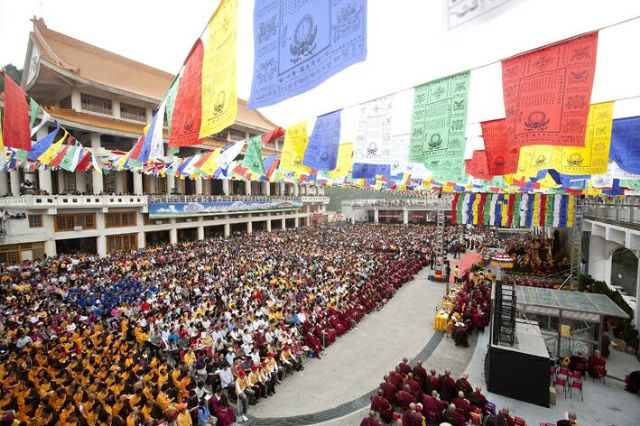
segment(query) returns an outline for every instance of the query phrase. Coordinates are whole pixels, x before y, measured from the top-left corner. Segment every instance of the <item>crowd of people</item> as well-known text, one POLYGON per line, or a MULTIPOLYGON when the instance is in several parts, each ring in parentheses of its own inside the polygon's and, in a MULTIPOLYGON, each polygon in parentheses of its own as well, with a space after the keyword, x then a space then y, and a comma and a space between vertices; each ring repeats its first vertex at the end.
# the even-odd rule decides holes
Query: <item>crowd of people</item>
POLYGON ((429 372, 424 366, 422 361, 417 361, 413 367, 405 357, 398 365, 385 376, 376 393, 372 395, 369 415, 361 420, 360 426, 380 426, 387 424, 402 426, 421 426, 425 424, 448 424, 454 426, 463 426, 472 420, 476 424, 483 424, 484 418, 488 416, 492 424, 501 425, 514 424, 508 408, 502 408, 496 414, 496 406, 487 400, 480 386, 473 387, 465 374, 456 380, 449 369, 445 369, 442 375, 432 368, 429 372))
POLYGON ((305 356, 320 357, 323 348, 345 333, 370 312, 382 307, 396 291, 427 263, 436 227, 422 226, 386 226, 383 233, 377 225, 361 224, 352 226, 329 226, 204 240, 119 253, 102 258, 91 255, 61 256, 0 269, 0 357, 0 381, 2 388, 0 412, 4 421, 24 422, 29 425, 107 425, 174 422, 178 424, 229 424, 246 419, 247 406, 273 394, 286 375, 302 369, 305 356), (231 406, 236 402, 240 409, 238 420, 231 406))

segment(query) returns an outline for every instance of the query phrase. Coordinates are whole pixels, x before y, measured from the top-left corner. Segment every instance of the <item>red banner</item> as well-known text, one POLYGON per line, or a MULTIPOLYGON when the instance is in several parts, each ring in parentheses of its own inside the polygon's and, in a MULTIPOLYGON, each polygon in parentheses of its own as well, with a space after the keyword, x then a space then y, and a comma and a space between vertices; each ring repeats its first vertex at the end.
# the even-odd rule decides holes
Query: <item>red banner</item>
POLYGON ((478 179, 489 180, 494 177, 488 172, 486 151, 482 150, 475 150, 470 160, 465 160, 465 173, 474 177, 478 179))
POLYGON ((459 193, 455 193, 452 201, 451 220, 451 224, 456 224, 457 220, 457 205, 459 201, 460 195, 459 193))
POLYGON ((5 101, 3 120, 3 134, 4 146, 29 151, 31 148, 31 140, 29 116, 29 109, 26 100, 26 96, 23 90, 4 72, 4 79, 5 101))
POLYGON ((503 61, 502 66, 504 99, 508 125, 509 142, 511 149, 531 145, 584 146, 586 126, 590 103, 596 60, 598 33, 591 33, 586 35, 523 54, 503 61))
POLYGON ((501 119, 499 120, 494 120, 481 123, 482 132, 482 136, 484 140, 487 162, 488 173, 495 176, 500 176, 517 172, 519 156, 519 148, 509 149, 509 141, 507 129, 507 119, 501 119))
POLYGON ((198 144, 202 113, 201 106, 202 69, 203 55, 203 42, 199 39, 193 47, 187 59, 182 77, 180 81, 174 107, 171 123, 171 129, 169 147, 189 146, 198 144))

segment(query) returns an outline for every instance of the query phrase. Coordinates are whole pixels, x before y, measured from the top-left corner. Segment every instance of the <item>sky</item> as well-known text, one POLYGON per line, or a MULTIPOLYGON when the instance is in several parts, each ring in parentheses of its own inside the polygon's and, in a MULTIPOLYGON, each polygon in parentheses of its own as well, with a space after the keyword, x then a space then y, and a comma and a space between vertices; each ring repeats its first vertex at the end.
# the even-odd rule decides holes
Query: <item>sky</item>
MULTIPOLYGON (((452 32, 443 31, 443 3, 457 0, 369 0, 368 5, 368 55, 366 61, 352 66, 331 78, 317 88, 260 111, 273 121, 284 126, 462 71, 488 64, 533 48, 640 16, 640 0, 512 0, 513 7, 481 24, 452 32)), ((33 15, 43 16, 49 28, 171 73, 176 74, 195 40, 200 34, 220 0, 121 0, 99 1, 76 0, 0 0, 0 65, 13 63, 22 69, 33 15)), ((253 0, 239 0, 238 39, 238 96, 249 98, 253 66, 253 0)), ((610 71, 623 72, 619 68, 626 69, 626 76, 640 75, 640 59, 624 42, 640 40, 640 18, 609 37, 609 44, 616 54, 634 58, 632 63, 617 61, 610 71)), ((601 78, 615 86, 604 91, 622 96, 640 96, 640 87, 631 87, 614 73, 601 78)), ((602 55, 612 53, 599 51, 599 63, 602 55)))

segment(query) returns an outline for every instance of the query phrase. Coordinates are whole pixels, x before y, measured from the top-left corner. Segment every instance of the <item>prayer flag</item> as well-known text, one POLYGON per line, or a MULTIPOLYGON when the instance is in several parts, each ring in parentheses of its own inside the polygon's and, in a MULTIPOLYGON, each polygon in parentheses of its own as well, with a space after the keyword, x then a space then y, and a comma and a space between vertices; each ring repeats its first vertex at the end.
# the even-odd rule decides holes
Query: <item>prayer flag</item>
POLYGON ((68 150, 71 145, 75 140, 70 134, 67 140, 67 143, 63 149, 58 152, 53 159, 48 165, 52 168, 58 168, 66 155, 68 150))
POLYGON ((35 123, 37 119, 38 114, 42 111, 39 105, 33 98, 29 97, 30 107, 29 111, 30 119, 29 128, 33 128, 35 123))
POLYGON ((204 138, 216 133, 234 124, 237 113, 236 78, 236 44, 237 22, 237 0, 222 0, 207 26, 202 66, 202 116, 199 137, 204 138))
POLYGON ((472 153, 474 154, 470 160, 465 160, 465 172, 470 175, 478 179, 489 180, 494 177, 488 172, 486 150, 477 150, 472 153))
POLYGON ((209 176, 213 176, 216 170, 219 166, 216 160, 221 153, 223 148, 218 148, 209 154, 204 161, 202 161, 194 166, 203 174, 209 176))
POLYGON ((163 129, 166 101, 163 101, 159 106, 148 127, 139 154, 135 160, 141 163, 145 163, 150 160, 154 160, 164 155, 163 129))
POLYGON ((59 151, 66 138, 68 135, 67 131, 63 127, 63 135, 52 144, 37 158, 40 163, 48 165, 59 151))
POLYGON ((532 145, 584 146, 584 138, 595 69, 598 33, 594 32, 513 57, 502 61, 504 99, 509 137, 509 144, 512 149, 532 145))
POLYGON ((173 113, 175 105, 176 98, 179 86, 180 80, 180 75, 177 75, 168 91, 165 99, 166 101, 166 109, 165 107, 167 123, 169 133, 171 133, 171 126, 173 113))
MULTIPOLYGON (((1 151, 3 151, 4 147, 4 144, 2 132, 2 112, 0 109, 0 151, 1 151)), ((1 155, 2 153, 0 152, 0 154, 1 155)))
POLYGON ((631 117, 613 120, 613 125, 611 135, 610 159, 616 163, 619 168, 627 172, 640 175, 640 116, 631 117))
POLYGON ((179 86, 172 115, 170 141, 168 146, 172 147, 188 146, 198 144, 200 140, 199 136, 202 116, 201 108, 203 47, 202 39, 198 39, 192 49, 187 58, 179 84, 179 86))
POLYGON ((391 164, 391 139, 393 104, 393 96, 386 96, 361 104, 359 107, 358 130, 356 139, 353 143, 353 163, 380 164, 391 164))
POLYGON ((30 161, 36 161, 44 152, 48 150, 57 138, 56 137, 61 130, 59 123, 56 122, 56 129, 43 138, 37 141, 33 146, 29 152, 27 156, 30 161))
POLYGON ((70 146, 61 162, 60 163, 59 167, 70 172, 74 172, 77 165, 81 157, 80 155, 81 147, 82 146, 75 143, 70 146))
POLYGON ((337 161, 336 166, 333 170, 328 172, 328 176, 333 179, 340 178, 347 176, 350 172, 352 167, 352 142, 344 143, 339 145, 337 161))
POLYGON ((288 98, 307 91, 317 86, 333 75, 351 65, 364 60, 367 52, 366 37, 367 1, 363 0, 322 0, 298 2, 287 2, 275 0, 256 0, 254 11, 254 42, 255 50, 253 79, 249 104, 250 109, 271 105, 288 98))
POLYGON ((300 122, 289 127, 285 135, 285 139, 280 162, 280 168, 291 171, 295 171, 308 172, 309 169, 303 165, 303 160, 308 142, 308 138, 306 122, 300 122))
POLYGON ((284 136, 286 131, 282 127, 278 127, 266 133, 262 136, 262 142, 266 144, 271 143, 284 136))
POLYGON ((354 163, 352 169, 352 174, 353 178, 358 179, 364 179, 375 178, 376 175, 390 175, 390 166, 388 165, 373 164, 359 163, 354 163))
POLYGON ((275 156, 268 156, 264 161, 265 173, 264 173, 267 180, 271 179, 271 178, 278 167, 279 163, 279 159, 275 156))
POLYGON ((487 159, 487 165, 489 173, 494 176, 505 175, 517 172, 519 153, 518 148, 510 149, 507 130, 507 119, 494 120, 481 123, 482 135, 484 142, 487 159))
POLYGON ((341 115, 341 111, 336 111, 318 117, 316 121, 310 138, 304 154, 303 164, 317 170, 328 171, 336 169, 339 146, 341 115))
POLYGON ((254 136, 249 140, 242 164, 246 168, 257 174, 261 175, 265 175, 265 167, 263 162, 262 153, 262 138, 259 136, 254 136))
POLYGON ((26 101, 26 96, 23 90, 10 78, 8 74, 4 73, 4 86, 5 94, 4 105, 3 138, 4 146, 29 151, 31 147, 31 137, 29 123, 29 110, 26 101))

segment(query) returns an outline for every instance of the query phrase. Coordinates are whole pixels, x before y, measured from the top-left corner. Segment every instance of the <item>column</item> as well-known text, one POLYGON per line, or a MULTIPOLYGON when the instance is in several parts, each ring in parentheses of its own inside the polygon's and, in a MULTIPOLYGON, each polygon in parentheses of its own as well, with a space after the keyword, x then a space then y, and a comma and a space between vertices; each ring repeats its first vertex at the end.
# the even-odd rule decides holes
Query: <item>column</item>
MULTIPOLYGON (((86 176, 85 172, 80 172, 76 171, 75 173, 76 183, 76 190, 81 193, 86 193, 87 191, 87 185, 86 176)), ((50 180, 50 175, 49 178, 50 180)))
POLYGON ((0 171, 0 196, 8 195, 9 191, 9 173, 4 171, 0 171))
POLYGON ((222 182, 223 195, 228 196, 230 195, 230 181, 227 179, 223 179, 222 182))
POLYGON ((279 187, 279 194, 280 196, 284 196, 286 192, 286 184, 284 182, 280 182, 279 187))
POLYGON ((267 232, 271 232, 272 231, 271 224, 271 219, 268 219, 266 222, 266 226, 267 232))
POLYGON ((286 220, 287 219, 283 218, 281 220, 281 229, 285 230, 286 228, 286 220))
POLYGON ((409 222, 409 211, 406 209, 404 209, 403 212, 403 224, 407 225, 409 222))
MULTIPOLYGON (((97 195, 103 192, 103 176, 102 172, 94 169, 92 171, 92 190, 94 195, 97 195)), ((91 147, 94 154, 98 152, 101 148, 100 134, 91 133, 91 147)))
POLYGON ((270 182, 261 182, 261 195, 270 196, 270 182))
POLYGON ((175 219, 171 219, 170 224, 171 222, 172 227, 169 232, 170 232, 169 237, 170 241, 169 241, 172 245, 177 243, 178 241, 177 230, 175 227, 175 223, 176 225, 175 219))
POLYGON ((205 236, 204 227, 204 225, 201 225, 197 227, 197 239, 200 240, 204 240, 205 236))
POLYGON ((374 208, 374 223, 377 224, 379 223, 379 210, 376 208, 374 208))
POLYGON ((251 182, 250 180, 246 180, 244 181, 245 191, 245 195, 250 196, 251 194, 251 182))
POLYGON ((125 171, 117 171, 116 174, 116 188, 115 190, 117 194, 123 194, 126 192, 125 189, 125 181, 126 177, 125 173, 128 173, 125 171))
POLYGON ((224 236, 226 237, 230 237, 231 233, 231 225, 229 223, 225 223, 224 226, 224 236))
POLYGON ((105 220, 104 213, 98 212, 96 215, 96 228, 100 233, 97 238, 97 254, 102 257, 107 255, 107 246, 106 237, 104 233, 105 229, 105 220))
POLYGON ((324 186, 320 186, 319 188, 318 186, 318 195, 324 195, 325 193, 325 188, 324 186))
POLYGON ((64 173, 63 169, 58 169, 56 174, 57 176, 58 194, 62 194, 66 192, 64 173))
POLYGON ((167 175, 166 180, 167 178, 167 194, 170 195, 174 193, 175 187, 175 176, 173 175, 167 175))
POLYGON ((81 94, 79 90, 80 89, 74 88, 72 89, 71 98, 71 108, 77 111, 81 111, 81 94))
POLYGON ((352 209, 352 213, 351 217, 352 219, 352 223, 355 223, 356 221, 356 216, 355 209, 352 209))
POLYGON ((253 221, 249 220, 246 225, 247 230, 247 234, 252 234, 252 222, 253 221))
POLYGON ((57 255, 57 252, 56 243, 54 239, 49 239, 45 241, 44 245, 45 255, 48 257, 52 257, 57 255))
MULTIPOLYGON (((136 195, 143 195, 143 177, 141 173, 137 172, 132 172, 133 174, 133 194, 136 195)), ((123 174, 126 173, 125 171, 123 174)))
POLYGON ((156 176, 149 175, 148 178, 148 185, 149 183, 148 192, 151 194, 156 194, 157 190, 157 181, 158 177, 156 176))
POLYGON ((295 183, 293 185, 293 195, 297 197, 298 195, 299 197, 299 185, 295 183))
POLYGON ((144 231, 140 231, 137 233, 137 237, 138 249, 140 249, 147 247, 146 246, 145 234, 144 231))
POLYGON ((203 180, 200 178, 199 178, 195 180, 195 194, 198 195, 203 195, 203 180))
POLYGON ((299 226, 299 218, 297 215, 294 219, 294 228, 298 228, 299 226))
POLYGON ((11 195, 15 196, 20 196, 20 178, 19 171, 17 170, 10 170, 9 174, 10 178, 11 195))

